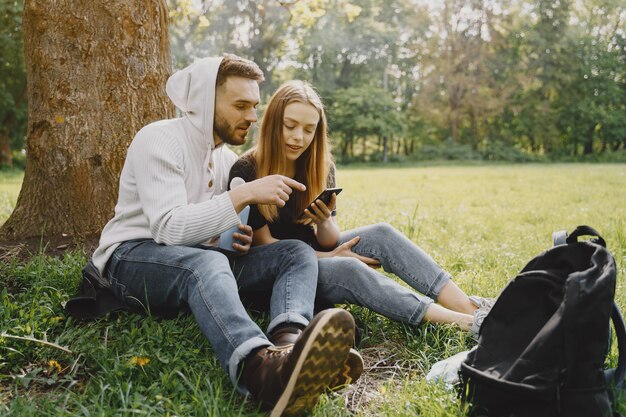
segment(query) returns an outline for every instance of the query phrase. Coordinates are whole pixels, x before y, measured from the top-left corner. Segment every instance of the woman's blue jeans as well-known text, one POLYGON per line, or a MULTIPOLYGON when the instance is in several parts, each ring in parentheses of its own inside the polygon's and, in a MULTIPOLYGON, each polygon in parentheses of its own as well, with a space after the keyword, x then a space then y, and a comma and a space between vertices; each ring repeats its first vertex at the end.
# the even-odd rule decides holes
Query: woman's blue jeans
POLYGON ((319 259, 319 270, 316 302, 322 305, 329 305, 347 303, 363 306, 392 319, 413 325, 421 323, 428 307, 437 297, 440 291, 450 279, 450 274, 445 271, 427 254, 405 236, 388 224, 381 223, 346 231, 341 234, 339 244, 349 241, 359 235, 361 240, 351 249, 357 254, 379 260, 384 270, 394 274, 421 294, 409 289, 384 275, 355 258, 343 257, 323 258, 319 259))
POLYGON ((116 295, 133 307, 141 307, 146 310, 175 309, 187 304, 205 336, 210 342, 219 360, 227 371, 234 385, 242 392, 246 392, 245 388, 237 384, 239 363, 250 353, 257 348, 271 345, 263 331, 251 320, 240 299, 239 291, 271 291, 269 332, 280 323, 290 323, 306 326, 312 317, 318 270, 317 258, 312 248, 302 242, 294 240, 284 240, 275 244, 251 248, 246 255, 230 257, 213 248, 159 245, 152 240, 126 241, 116 249, 106 267, 105 275, 111 282, 116 295))

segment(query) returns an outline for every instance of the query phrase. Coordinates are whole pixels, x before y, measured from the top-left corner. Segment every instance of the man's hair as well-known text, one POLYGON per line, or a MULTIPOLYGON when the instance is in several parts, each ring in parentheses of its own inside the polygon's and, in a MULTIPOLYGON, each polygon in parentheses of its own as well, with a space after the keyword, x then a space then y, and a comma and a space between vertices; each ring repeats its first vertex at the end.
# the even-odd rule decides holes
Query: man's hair
POLYGON ((223 58, 220 64, 217 75, 216 86, 219 86, 225 83, 228 77, 235 76, 251 79, 259 82, 264 80, 264 75, 262 71, 256 63, 233 54, 224 54, 223 58))

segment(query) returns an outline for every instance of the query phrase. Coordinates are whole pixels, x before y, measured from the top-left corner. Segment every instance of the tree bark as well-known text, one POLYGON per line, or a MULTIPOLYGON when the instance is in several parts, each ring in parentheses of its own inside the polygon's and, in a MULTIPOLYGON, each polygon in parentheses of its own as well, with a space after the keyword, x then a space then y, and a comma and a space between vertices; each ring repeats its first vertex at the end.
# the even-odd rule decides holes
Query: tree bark
POLYGON ((26 0, 24 6, 23 26, 25 58, 28 77, 29 114, 27 144, 27 160, 24 181, 15 209, 0 231, 0 237, 12 239, 41 235, 71 234, 84 235, 98 232, 112 216, 117 194, 119 175, 125 158, 127 146, 141 127, 155 120, 173 116, 174 111, 163 89, 171 70, 167 22, 167 9, 164 0, 152 0, 92 2, 85 0, 26 0))
POLYGON ((583 151, 583 155, 589 155, 593 153, 593 143, 594 139, 593 138, 596 126, 595 125, 588 129, 588 131, 587 135, 584 141, 583 151))
POLYGON ((382 162, 387 163, 388 161, 389 140, 390 139, 386 135, 382 137, 383 146, 382 155, 382 162))

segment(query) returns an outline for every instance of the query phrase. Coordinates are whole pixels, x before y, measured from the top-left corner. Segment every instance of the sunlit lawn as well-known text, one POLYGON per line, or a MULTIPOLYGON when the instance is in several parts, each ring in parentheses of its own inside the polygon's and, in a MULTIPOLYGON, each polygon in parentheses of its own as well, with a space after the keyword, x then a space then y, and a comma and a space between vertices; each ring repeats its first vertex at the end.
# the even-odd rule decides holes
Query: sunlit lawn
POLYGON ((453 166, 422 168, 352 170, 339 168, 338 184, 345 188, 339 199, 339 216, 343 229, 384 220, 403 231, 451 272, 467 291, 495 295, 505 282, 531 258, 550 245, 552 231, 572 228, 581 224, 591 225, 601 232, 618 259, 623 273, 626 244, 626 165, 557 164, 543 165, 453 166))
MULTIPOLYGON (((38 257, 26 266, 0 264, 1 270, 13 291, 0 297, 0 323, 9 333, 49 339, 72 350, 72 354, 29 342, 0 339, 0 414, 18 415, 257 415, 251 404, 232 394, 231 386, 190 316, 166 322, 124 314, 83 325, 64 318, 60 304, 75 291, 84 257, 76 253, 62 261, 38 257), (60 373, 48 364, 54 358, 63 369, 60 373), (137 365, 137 357, 150 359, 143 367, 137 365)), ((494 296, 533 257, 550 246, 552 231, 590 224, 602 233, 618 262, 618 303, 626 307, 624 284, 626 269, 626 165, 561 164, 557 165, 499 165, 375 168, 338 168, 338 185, 345 189, 339 197, 339 219, 344 229, 385 220, 401 230, 444 266, 467 293, 494 296)), ((424 376, 434 362, 471 347, 474 343, 455 329, 443 326, 422 326, 414 330, 359 308, 350 309, 364 328, 366 334, 360 348, 366 359, 366 372, 359 383, 342 392, 325 396, 313 414, 317 416, 359 415, 404 416, 463 416, 463 412, 453 392, 425 383, 424 376)), ((0 179, 0 207, 0 222, 7 216, 17 197, 19 178, 0 179)), ((615 363, 615 346, 610 362, 615 363)))
POLYGON ((23 173, 19 171, 0 171, 0 224, 4 223, 10 214, 14 207, 20 190, 23 177, 23 173))

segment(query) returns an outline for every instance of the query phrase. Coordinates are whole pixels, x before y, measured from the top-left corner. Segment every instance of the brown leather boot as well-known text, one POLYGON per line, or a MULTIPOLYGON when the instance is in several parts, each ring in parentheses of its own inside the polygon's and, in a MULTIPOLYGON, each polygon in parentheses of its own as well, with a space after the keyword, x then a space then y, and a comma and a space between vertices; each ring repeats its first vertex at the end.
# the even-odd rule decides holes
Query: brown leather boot
POLYGON ((329 385, 328 388, 332 390, 346 386, 355 382, 358 380, 362 373, 364 368, 364 362, 362 356, 354 348, 350 348, 348 355, 340 371, 335 376, 329 385))
MULTIPOLYGON (((364 368, 364 363, 361 355, 355 349, 350 348, 348 355, 342 367, 338 372, 330 383, 327 388, 333 390, 348 385, 357 381, 362 373, 364 368)), ((292 327, 286 326, 274 331, 268 338, 276 347, 293 345, 303 331, 297 327, 292 327)))
POLYGON ((323 311, 317 314, 292 345, 272 346, 259 350, 245 360, 243 374, 243 382, 255 399, 260 402, 264 409, 272 409, 270 417, 277 417, 283 415, 297 415, 306 410, 310 410, 316 403, 319 397, 336 376, 345 361, 354 337, 354 320, 347 311, 335 308, 323 311))
POLYGON ((286 326, 273 331, 267 338, 276 346, 284 346, 294 344, 300 336, 303 331, 298 327, 294 326, 292 327, 286 326))

